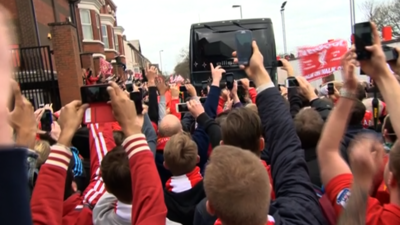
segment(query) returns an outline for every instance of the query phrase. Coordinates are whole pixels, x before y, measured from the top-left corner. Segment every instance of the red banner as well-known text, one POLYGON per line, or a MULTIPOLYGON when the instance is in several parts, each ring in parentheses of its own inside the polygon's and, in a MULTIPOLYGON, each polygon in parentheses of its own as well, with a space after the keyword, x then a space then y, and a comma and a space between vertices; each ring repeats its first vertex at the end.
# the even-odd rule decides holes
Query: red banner
POLYGON ((339 39, 326 43, 317 46, 307 47, 301 47, 298 49, 298 53, 300 60, 300 66, 302 71, 302 75, 309 81, 315 80, 329 75, 334 72, 341 69, 341 64, 340 62, 341 56, 347 52, 348 48, 347 41, 339 39))

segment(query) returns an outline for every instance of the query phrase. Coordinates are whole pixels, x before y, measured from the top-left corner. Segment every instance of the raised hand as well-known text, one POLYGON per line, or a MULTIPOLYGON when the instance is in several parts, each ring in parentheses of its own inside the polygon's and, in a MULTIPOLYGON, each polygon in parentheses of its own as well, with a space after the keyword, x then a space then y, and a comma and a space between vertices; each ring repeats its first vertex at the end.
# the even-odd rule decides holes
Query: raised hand
POLYGON ((356 63, 357 65, 355 49, 353 48, 352 48, 343 55, 341 59, 342 70, 342 74, 344 85, 345 88, 353 91, 357 89, 358 84, 358 80, 355 73, 356 63))
POLYGON ((196 118, 203 113, 204 113, 204 109, 202 105, 199 101, 195 100, 191 100, 187 102, 187 105, 190 112, 193 117, 196 118))
POLYGON ((218 65, 218 66, 214 68, 214 66, 211 62, 210 64, 212 77, 213 81, 212 79, 212 85, 217 86, 219 86, 220 82, 222 78, 222 74, 226 72, 225 70, 221 68, 222 67, 218 65))

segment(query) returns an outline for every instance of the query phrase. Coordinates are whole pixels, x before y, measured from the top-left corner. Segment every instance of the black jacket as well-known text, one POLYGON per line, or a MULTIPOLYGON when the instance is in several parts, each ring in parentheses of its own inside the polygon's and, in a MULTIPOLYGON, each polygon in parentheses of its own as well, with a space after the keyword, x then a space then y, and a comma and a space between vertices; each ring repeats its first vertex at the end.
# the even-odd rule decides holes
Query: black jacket
POLYGON ((301 143, 297 136, 291 115, 280 95, 279 91, 275 88, 268 88, 257 95, 256 103, 263 127, 266 147, 270 156, 272 175, 274 183, 274 190, 276 195, 276 199, 271 205, 269 211, 269 215, 273 216, 276 225, 287 225, 291 224, 302 225, 312 225, 327 224, 321 210, 320 205, 309 176, 306 162, 304 156, 304 152, 301 148, 301 143))
POLYGON ((314 148, 307 148, 303 151, 305 151, 305 158, 307 165, 311 182, 314 185, 320 188, 322 187, 322 184, 320 176, 320 172, 317 157, 316 150, 315 146, 314 148))
POLYGON ((185 192, 177 193, 170 192, 164 189, 164 197, 166 206, 168 211, 167 214, 167 218, 172 221, 179 223, 183 225, 193 225, 194 215, 197 204, 205 198, 205 193, 203 187, 203 180, 197 184, 191 189, 185 192))

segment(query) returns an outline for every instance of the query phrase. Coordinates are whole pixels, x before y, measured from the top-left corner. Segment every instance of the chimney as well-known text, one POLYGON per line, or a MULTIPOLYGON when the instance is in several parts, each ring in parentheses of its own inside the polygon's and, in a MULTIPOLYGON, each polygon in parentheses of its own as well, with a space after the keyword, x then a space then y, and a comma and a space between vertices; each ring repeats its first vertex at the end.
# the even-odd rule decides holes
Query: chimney
POLYGON ((382 36, 384 41, 388 41, 392 40, 392 30, 391 26, 386 26, 382 28, 382 36))

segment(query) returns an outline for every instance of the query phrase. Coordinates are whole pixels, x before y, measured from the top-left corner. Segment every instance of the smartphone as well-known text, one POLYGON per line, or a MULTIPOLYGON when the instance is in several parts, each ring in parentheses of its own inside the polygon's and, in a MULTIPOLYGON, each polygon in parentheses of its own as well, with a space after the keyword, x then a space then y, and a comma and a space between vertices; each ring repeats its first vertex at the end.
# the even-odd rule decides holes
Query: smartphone
POLYGON ((126 90, 128 92, 133 92, 134 91, 133 84, 131 83, 127 84, 125 84, 126 90))
POLYGON ((357 60, 367 60, 371 58, 371 52, 367 51, 365 48, 366 46, 370 46, 373 44, 373 40, 371 23, 369 22, 365 22, 361 23, 358 23, 354 25, 354 30, 355 34, 354 35, 354 39, 357 57, 357 60))
POLYGON ((200 98, 199 99, 200 103, 204 104, 206 102, 207 98, 208 97, 202 97, 200 98))
POLYGON ((226 87, 230 90, 232 90, 234 83, 234 77, 232 73, 228 73, 225 75, 226 81, 226 87))
POLYGON ((209 94, 208 93, 208 88, 207 90, 208 85, 208 81, 206 80, 207 81, 202 81, 202 93, 205 95, 209 94))
POLYGON ((81 97, 82 103, 89 103, 87 104, 96 103, 105 103, 109 101, 110 101, 110 97, 108 93, 107 88, 110 84, 100 84, 98 85, 94 85, 82 86, 80 90, 81 90, 81 97))
POLYGON ((253 53, 252 45, 253 37, 252 32, 249 30, 240 30, 235 32, 236 51, 237 53, 238 63, 241 65, 245 65, 245 66, 249 65, 250 60, 253 53))
POLYGON ((179 91, 182 92, 187 92, 187 91, 186 87, 182 85, 182 86, 179 87, 179 91))
POLYGON ((328 95, 333 95, 335 92, 334 88, 334 84, 332 83, 328 83, 327 86, 328 91, 328 95))
POLYGON ((278 62, 277 65, 277 67, 283 67, 283 64, 281 60, 276 61, 278 62))
POLYGON ((136 111, 138 115, 141 115, 143 111, 142 98, 142 96, 140 92, 131 92, 130 94, 130 98, 135 104, 136 111))
POLYGON ((399 57, 398 53, 395 48, 389 46, 383 45, 382 48, 385 55, 385 57, 387 62, 397 61, 398 57, 399 57))
POLYGON ((41 124, 41 128, 43 131, 50 132, 52 127, 53 119, 52 111, 48 109, 46 109, 42 115, 42 116, 40 120, 41 124))
POLYGON ((294 77, 288 77, 286 80, 286 87, 289 88, 294 87, 298 87, 299 85, 297 79, 294 77))
POLYGON ((176 110, 178 113, 182 113, 189 112, 187 105, 187 103, 180 103, 176 105, 176 110))

